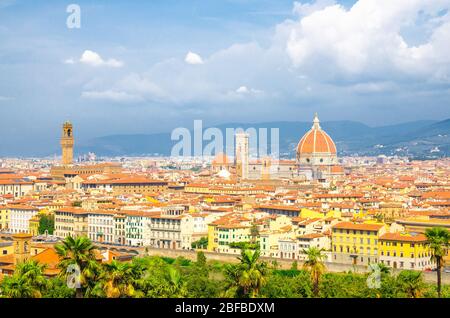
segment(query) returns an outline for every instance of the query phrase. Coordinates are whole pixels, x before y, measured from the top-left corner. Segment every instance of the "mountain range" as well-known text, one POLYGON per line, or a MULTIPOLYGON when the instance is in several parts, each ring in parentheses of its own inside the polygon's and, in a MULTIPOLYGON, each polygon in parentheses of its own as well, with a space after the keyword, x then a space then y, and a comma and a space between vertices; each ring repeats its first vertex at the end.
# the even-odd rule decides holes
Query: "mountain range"
MULTIPOLYGON (((339 155, 398 155, 419 158, 432 158, 450 156, 450 118, 442 121, 436 121, 424 120, 385 126, 371 127, 363 123, 352 121, 331 121, 321 123, 321 127, 334 139, 339 155)), ((171 140, 171 132, 150 134, 116 135, 104 136, 81 142, 77 146, 76 153, 83 153, 92 152, 102 156, 152 156, 156 155, 165 156, 170 155, 172 147, 178 142, 171 140)), ((240 128, 247 129, 252 127, 257 130, 261 128, 279 128, 279 149, 281 157, 294 157, 297 143, 301 138, 311 127, 311 122, 297 122, 279 121, 277 122, 267 122, 255 124, 243 123, 231 123, 215 126, 221 130, 224 136, 226 128, 240 128)), ((209 142, 205 141, 204 146, 209 142)))

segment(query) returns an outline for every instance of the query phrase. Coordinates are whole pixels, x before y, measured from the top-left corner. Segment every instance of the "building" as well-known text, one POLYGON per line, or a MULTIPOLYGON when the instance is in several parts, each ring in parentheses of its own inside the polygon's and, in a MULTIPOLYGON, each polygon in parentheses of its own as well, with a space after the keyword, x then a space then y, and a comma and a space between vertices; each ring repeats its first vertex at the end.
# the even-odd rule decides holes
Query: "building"
POLYGON ((237 176, 242 179, 253 180, 273 180, 286 179, 295 180, 301 182, 308 180, 332 180, 339 179, 344 173, 343 167, 338 162, 336 146, 331 137, 321 128, 317 113, 314 118, 312 127, 300 140, 296 149, 296 160, 283 160, 266 157, 253 160, 249 160, 249 134, 245 133, 236 133, 235 166, 231 167, 226 160, 216 160, 225 158, 214 158, 215 163, 212 166, 213 171, 226 167, 227 171, 236 171, 237 176))
POLYGON ((9 213, 10 221, 9 228, 10 232, 15 233, 30 233, 29 222, 32 218, 38 214, 39 209, 35 207, 24 205, 14 205, 8 207, 10 212, 9 213))
POLYGON ((163 180, 154 180, 143 177, 129 177, 125 178, 114 179, 100 180, 89 180, 82 183, 82 188, 85 190, 98 190, 110 192, 114 195, 127 194, 152 194, 166 191, 168 187, 168 182, 163 180))
POLYGON ((435 264, 430 261, 431 253, 427 245, 427 239, 425 235, 421 233, 400 233, 386 233, 379 238, 378 251, 379 249, 379 261, 384 264, 395 269, 407 269, 422 270, 435 268, 435 264))
POLYGON ((0 206, 0 232, 5 230, 9 229, 9 224, 10 220, 9 215, 10 215, 9 211, 10 211, 8 207, 6 206, 0 206))
POLYGON ((133 246, 140 246, 149 245, 149 228, 148 224, 150 221, 149 216, 150 212, 138 211, 130 211, 128 210, 124 212, 126 216, 125 225, 125 235, 126 245, 133 246))
POLYGON ((334 142, 328 134, 321 128, 319 119, 316 112, 313 122, 312 128, 302 137, 297 146, 297 151, 296 160, 300 171, 311 171, 313 179, 330 179, 341 176, 343 173, 343 169, 338 163, 336 146, 334 142))
POLYGON ((0 179, 0 195, 11 195, 15 198, 19 198, 28 194, 32 192, 33 190, 33 182, 22 178, 13 178, 11 179, 0 179))
POLYGON ((239 249, 234 248, 229 246, 232 243, 245 242, 249 242, 251 238, 251 220, 239 214, 232 213, 223 216, 208 225, 208 251, 213 251, 221 253, 239 253, 239 249))
POLYGON ((89 211, 88 216, 88 237, 94 242, 103 243, 107 243, 111 244, 115 243, 115 235, 116 231, 114 213, 113 211, 101 210, 94 211, 89 211))
POLYGON ((182 244, 181 227, 183 216, 185 212, 184 207, 166 207, 160 212, 151 213, 149 224, 148 222, 150 237, 150 247, 169 249, 181 249, 182 244))
POLYGON ((29 220, 29 232, 32 236, 36 236, 39 235, 39 228, 40 218, 39 213, 38 213, 29 220))
POLYGON ((305 251, 312 247, 324 250, 324 254, 327 255, 328 261, 329 259, 331 241, 329 237, 323 234, 319 233, 310 233, 308 234, 301 235, 294 238, 287 238, 279 240, 279 252, 280 258, 284 259, 288 259, 304 261, 307 257, 305 251))
POLYGON ((88 216, 89 212, 83 209, 77 208, 68 207, 60 209, 54 211, 55 219, 55 226, 54 235, 61 238, 64 238, 68 236, 76 237, 83 236, 88 236, 88 216))
POLYGON ((248 179, 249 171, 249 135, 246 133, 236 133, 235 137, 236 137, 235 160, 236 169, 238 177, 244 180, 248 179))
POLYGON ((83 176, 97 174, 106 174, 119 173, 123 170, 119 164, 111 163, 107 163, 84 165, 80 165, 78 166, 73 164, 74 148, 74 139, 73 126, 68 120, 62 125, 62 133, 60 141, 62 156, 61 165, 52 167, 50 172, 51 178, 55 181, 65 182, 67 178, 71 179, 77 176, 83 176))
POLYGON ((357 265, 368 265, 372 263, 378 263, 379 259, 378 248, 378 238, 386 232, 386 225, 377 223, 364 223, 340 222, 331 227, 332 231, 331 243, 332 253, 332 261, 338 263, 357 265))
POLYGON ((62 150, 62 165, 66 166, 68 165, 72 165, 73 161, 73 151, 74 141, 73 132, 73 128, 72 124, 68 121, 67 121, 63 124, 62 131, 62 136, 60 142, 62 150))

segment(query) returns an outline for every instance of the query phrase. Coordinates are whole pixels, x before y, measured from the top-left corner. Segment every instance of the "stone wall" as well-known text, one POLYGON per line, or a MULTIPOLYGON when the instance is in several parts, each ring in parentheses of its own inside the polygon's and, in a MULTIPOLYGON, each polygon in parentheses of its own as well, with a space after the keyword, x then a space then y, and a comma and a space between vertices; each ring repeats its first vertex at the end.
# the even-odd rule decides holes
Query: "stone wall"
MULTIPOLYGON (((196 251, 188 250, 177 250, 163 249, 147 248, 143 254, 154 256, 162 256, 175 258, 180 256, 195 261, 196 259, 196 251)), ((328 271, 333 272, 342 272, 351 271, 361 273, 365 273, 370 270, 365 266, 357 265, 356 266, 345 264, 325 262, 328 271)), ((239 262, 237 258, 239 254, 228 254, 203 251, 208 261, 217 261, 229 263, 235 263, 239 262)), ((281 269, 290 269, 292 265, 293 261, 291 260, 278 259, 265 257, 261 257, 261 259, 270 263, 276 261, 281 269)), ((424 272, 424 281, 431 283, 436 283, 436 272, 424 272)), ((442 272, 442 284, 450 284, 450 274, 442 272)), ((301 261, 298 261, 298 268, 301 268, 302 264, 301 261)), ((400 272, 400 270, 391 270, 394 274, 400 272)))

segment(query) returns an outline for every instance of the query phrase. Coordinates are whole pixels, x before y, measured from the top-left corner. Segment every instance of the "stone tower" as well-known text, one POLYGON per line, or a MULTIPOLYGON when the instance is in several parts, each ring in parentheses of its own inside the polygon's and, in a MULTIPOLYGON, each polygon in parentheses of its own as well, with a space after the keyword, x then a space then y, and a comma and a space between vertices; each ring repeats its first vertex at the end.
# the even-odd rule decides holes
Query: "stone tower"
POLYGON ((12 236, 14 248, 14 260, 15 264, 21 263, 28 259, 30 256, 30 244, 32 236, 31 234, 25 233, 17 233, 12 236))
POLYGON ((71 123, 67 121, 63 124, 63 125, 61 141, 60 141, 62 149, 62 164, 65 165, 71 165, 73 162, 73 150, 74 142, 73 131, 73 127, 71 123))
POLYGON ((246 133, 236 133, 236 140, 235 159, 236 169, 238 177, 242 179, 248 179, 249 169, 249 135, 246 133))

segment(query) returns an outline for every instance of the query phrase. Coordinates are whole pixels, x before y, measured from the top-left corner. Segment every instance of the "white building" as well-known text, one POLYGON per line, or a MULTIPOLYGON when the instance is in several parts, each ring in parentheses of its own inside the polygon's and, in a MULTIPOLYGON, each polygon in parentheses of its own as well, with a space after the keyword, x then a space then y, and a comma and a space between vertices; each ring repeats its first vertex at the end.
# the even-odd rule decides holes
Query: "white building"
POLYGON ((29 220, 33 217, 38 214, 39 211, 38 208, 23 205, 13 206, 8 207, 10 211, 10 224, 9 228, 12 233, 29 233, 29 220))
POLYGON ((115 243, 115 239, 114 237, 115 233, 114 212, 108 211, 97 211, 99 210, 88 213, 88 235, 90 239, 94 242, 105 243, 115 243))

